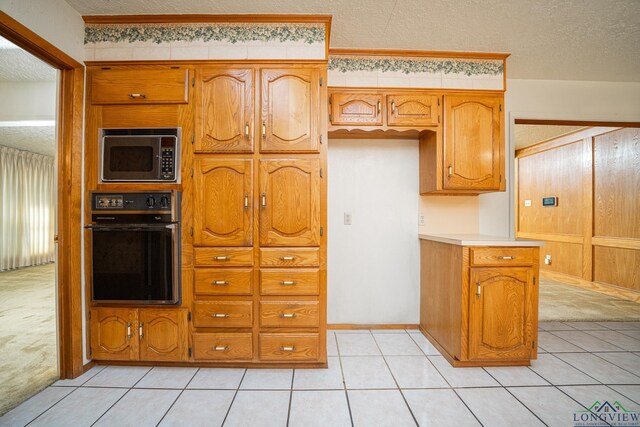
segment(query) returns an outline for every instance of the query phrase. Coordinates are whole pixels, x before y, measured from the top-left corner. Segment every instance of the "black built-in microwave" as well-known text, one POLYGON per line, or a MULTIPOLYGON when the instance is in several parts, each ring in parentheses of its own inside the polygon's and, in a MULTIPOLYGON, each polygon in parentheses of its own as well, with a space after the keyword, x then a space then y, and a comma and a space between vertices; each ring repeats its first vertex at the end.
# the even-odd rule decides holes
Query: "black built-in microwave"
POLYGON ((179 182, 179 156, 181 136, 181 128, 122 128, 120 129, 100 129, 100 149, 101 181, 106 182, 112 181, 125 182, 179 182))

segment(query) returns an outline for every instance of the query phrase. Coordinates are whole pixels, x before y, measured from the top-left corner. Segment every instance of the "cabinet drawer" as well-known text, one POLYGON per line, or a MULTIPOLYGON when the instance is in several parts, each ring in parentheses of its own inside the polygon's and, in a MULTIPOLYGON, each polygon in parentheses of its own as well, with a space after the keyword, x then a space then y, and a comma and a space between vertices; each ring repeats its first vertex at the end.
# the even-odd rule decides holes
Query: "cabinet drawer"
POLYGON ((188 70, 167 68, 121 69, 112 68, 104 70, 94 70, 91 74, 91 104, 131 104, 148 103, 152 104, 173 103, 188 103, 188 70))
POLYGON ((318 295, 319 281, 319 271, 316 269, 305 270, 301 269, 264 269, 260 271, 260 293, 263 295, 318 295))
POLYGON ((354 92, 336 93, 331 94, 331 125, 338 125, 367 126, 378 126, 382 125, 382 116, 381 112, 382 104, 382 94, 370 94, 354 92))
POLYGON ((193 335, 194 355, 194 359, 199 360, 243 360, 252 359, 253 354, 252 337, 251 333, 219 333, 212 334, 198 333, 193 335))
POLYGON ((319 303, 316 301, 301 301, 297 302, 279 301, 262 301, 260 304, 260 323, 261 327, 319 327, 319 303))
POLYGON ((319 248, 260 248, 260 260, 261 266, 269 267, 270 266, 276 267, 277 266, 285 267, 290 266, 312 266, 316 267, 319 266, 319 248))
POLYGON ((390 126, 405 126, 414 127, 433 126, 438 124, 439 117, 438 96, 422 94, 418 93, 414 94, 408 94, 393 94, 387 95, 387 124, 390 126))
POLYGON ((475 266, 496 265, 500 266, 515 265, 532 265, 534 260, 533 251, 535 250, 532 248, 492 247, 494 248, 471 248, 471 263, 475 266))
POLYGON ((215 266, 220 267, 231 266, 235 267, 240 266, 253 266, 253 248, 249 247, 242 247, 240 248, 195 248, 195 266, 215 266))
POLYGON ((252 291, 252 269, 224 269, 202 268, 195 268, 195 291, 196 295, 251 295, 252 291))
POLYGON ((278 334, 262 333, 259 339, 259 355, 261 360, 285 361, 294 360, 317 360, 319 356, 319 335, 314 333, 286 334, 278 334))
POLYGON ((194 327, 251 327, 253 314, 253 301, 199 301, 194 303, 194 327))

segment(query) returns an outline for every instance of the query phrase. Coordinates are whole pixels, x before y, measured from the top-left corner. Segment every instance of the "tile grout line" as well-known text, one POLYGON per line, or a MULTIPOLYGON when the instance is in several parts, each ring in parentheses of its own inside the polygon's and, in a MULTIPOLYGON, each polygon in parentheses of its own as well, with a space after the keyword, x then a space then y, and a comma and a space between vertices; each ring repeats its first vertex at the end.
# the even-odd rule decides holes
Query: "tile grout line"
POLYGON ((611 385, 606 384, 602 384, 607 387, 616 393, 617 393, 633 402, 637 404, 640 404, 640 399, 636 399, 639 401, 634 400, 634 399, 629 397, 628 395, 623 393, 619 391, 614 389, 611 385))
MULTIPOLYGON (((606 362, 611 364, 616 367, 625 371, 637 377, 640 377, 639 375, 619 365, 600 356, 599 353, 589 353, 591 354, 606 362)), ((632 354, 634 353, 628 352, 626 353, 628 354, 632 354)), ((611 352, 614 353, 619 354, 619 352, 611 352)), ((606 352, 599 352, 602 353, 608 353, 606 352)), ((631 385, 633 384, 629 384, 627 385, 631 385)))
MULTIPOLYGON (((569 341, 556 334, 552 332, 550 332, 552 335, 558 338, 563 340, 568 343, 574 346, 584 350, 584 352, 592 353, 594 351, 584 348, 584 347, 569 341)), ((620 348, 620 350, 613 350, 613 352, 618 351, 625 351, 625 350, 604 340, 601 340, 614 347, 620 348)), ((579 332, 586 334, 591 337, 595 340, 597 340, 597 337, 593 336, 594 335, 589 334, 585 331, 575 330, 579 332)), ((557 332, 567 332, 565 331, 554 331, 557 332)), ((571 331, 569 332, 573 332, 575 331, 571 331)))
POLYGON ((295 367, 292 371, 292 375, 290 388, 290 392, 288 408, 287 415, 286 426, 288 427, 289 426, 291 411, 292 400, 293 390, 295 375, 295 367))
POLYGON ((344 372, 342 364, 342 356, 340 355, 340 351, 336 333, 332 331, 336 344, 336 349, 338 357, 338 362, 340 366, 341 375, 342 379, 344 393, 345 393, 351 426, 354 427, 353 415, 352 414, 350 402, 346 384, 346 381, 344 376, 344 372))
MULTIPOLYGON (((76 387, 76 388, 66 395, 58 400, 54 403, 45 409, 33 418, 27 423, 24 425, 26 426, 34 422, 34 421, 45 413, 52 408, 72 394, 77 391, 81 387, 76 387)), ((16 408, 22 405, 24 402, 19 405, 16 408)), ((10 410, 7 414, 11 412, 10 410)), ((6 414, 2 416, 4 417, 6 414)))
POLYGON ((186 390, 188 386, 193 380, 199 371, 201 369, 198 367, 191 378, 190 379, 184 387, 183 387, 178 395, 161 418, 156 425, 156 427, 160 425, 165 418, 186 390))
POLYGON ((607 340, 599 337, 589 332, 614 332, 624 336, 625 337, 639 343, 640 345, 640 340, 625 334, 619 331, 609 331, 595 330, 593 331, 583 331, 589 335, 590 335, 599 340, 601 340, 618 347, 623 349, 625 351, 634 351, 632 350, 625 349, 615 344, 614 344, 607 340))
POLYGON ((227 419, 231 409, 235 401, 235 399, 240 389, 240 387, 242 383, 247 372, 247 369, 245 368, 241 379, 236 389, 233 397, 226 412, 222 422, 221 427, 224 425, 227 419))
MULTIPOLYGON (((555 388, 565 395, 570 399, 577 403, 579 406, 585 409, 590 413, 594 413, 590 411, 589 412, 589 408, 582 404, 566 392, 559 387, 554 385, 555 388)), ((597 385, 592 384, 590 385, 586 385, 587 386, 599 386, 597 385)), ((611 425, 610 424, 605 421, 606 424, 609 425, 611 425)), ((584 387, 585 385, 584 385, 580 385, 584 387)))

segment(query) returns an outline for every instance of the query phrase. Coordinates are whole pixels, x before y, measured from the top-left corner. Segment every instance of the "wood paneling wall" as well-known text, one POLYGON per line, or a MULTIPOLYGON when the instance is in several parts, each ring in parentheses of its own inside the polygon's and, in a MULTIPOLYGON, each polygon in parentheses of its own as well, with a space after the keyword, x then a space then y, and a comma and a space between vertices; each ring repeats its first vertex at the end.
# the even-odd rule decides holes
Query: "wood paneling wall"
POLYGON ((552 273, 559 273, 586 280, 619 287, 635 292, 640 292, 640 193, 640 128, 614 128, 594 127, 546 141, 516 152, 516 233, 518 237, 545 240, 545 245, 540 252, 540 270, 552 273), (558 207, 542 207, 542 197, 558 196, 558 207), (552 265, 544 265, 545 255, 552 255, 552 265), (525 206, 525 200, 531 200, 531 206, 525 206))

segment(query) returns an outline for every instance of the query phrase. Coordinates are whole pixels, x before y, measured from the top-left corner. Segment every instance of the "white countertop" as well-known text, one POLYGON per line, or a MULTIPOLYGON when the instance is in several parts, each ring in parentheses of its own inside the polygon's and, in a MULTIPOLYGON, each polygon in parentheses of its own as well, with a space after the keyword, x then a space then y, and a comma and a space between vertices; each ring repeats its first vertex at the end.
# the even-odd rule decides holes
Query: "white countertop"
POLYGON ((536 240, 514 239, 507 237, 478 234, 419 234, 419 238, 423 240, 428 240, 463 246, 498 246, 529 247, 534 247, 543 246, 545 242, 536 240))

